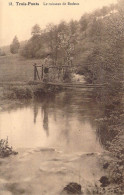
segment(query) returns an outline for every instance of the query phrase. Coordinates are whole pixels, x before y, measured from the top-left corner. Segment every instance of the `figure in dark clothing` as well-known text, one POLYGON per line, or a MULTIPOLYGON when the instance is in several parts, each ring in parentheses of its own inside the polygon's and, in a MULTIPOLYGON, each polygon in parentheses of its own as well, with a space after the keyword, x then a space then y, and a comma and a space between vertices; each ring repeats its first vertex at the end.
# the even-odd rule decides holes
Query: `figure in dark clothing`
POLYGON ((44 76, 43 80, 46 82, 49 82, 50 74, 50 66, 52 66, 52 60, 50 54, 48 54, 46 58, 44 60, 44 76))

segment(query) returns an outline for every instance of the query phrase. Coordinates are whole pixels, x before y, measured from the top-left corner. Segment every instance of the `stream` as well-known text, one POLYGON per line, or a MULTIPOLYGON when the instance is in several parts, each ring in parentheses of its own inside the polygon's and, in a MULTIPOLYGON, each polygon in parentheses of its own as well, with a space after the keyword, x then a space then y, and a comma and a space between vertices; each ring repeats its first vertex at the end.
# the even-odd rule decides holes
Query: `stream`
POLYGON ((103 171, 100 166, 100 156, 104 151, 104 147, 100 140, 101 140, 99 133, 97 131, 98 127, 96 122, 96 118, 100 117, 102 111, 99 107, 97 102, 91 97, 90 92, 82 91, 70 91, 63 92, 50 96, 45 96, 32 102, 10 110, 4 111, 0 113, 0 139, 6 139, 8 136, 9 145, 12 146, 15 151, 18 151, 18 155, 2 159, 0 159, 0 187, 2 195, 18 195, 22 194, 27 195, 59 195, 63 188, 70 182, 75 182, 81 184, 84 194, 89 194, 91 189, 103 174, 103 171))

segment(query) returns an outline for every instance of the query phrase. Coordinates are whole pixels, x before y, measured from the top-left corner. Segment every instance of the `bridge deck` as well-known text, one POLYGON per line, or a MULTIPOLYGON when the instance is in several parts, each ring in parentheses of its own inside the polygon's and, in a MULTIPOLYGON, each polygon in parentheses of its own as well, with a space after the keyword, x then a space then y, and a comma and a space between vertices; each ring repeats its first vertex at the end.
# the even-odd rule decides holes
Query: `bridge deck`
POLYGON ((46 82, 38 81, 40 82, 35 82, 35 84, 45 84, 49 86, 59 86, 65 88, 100 88, 104 86, 105 84, 100 85, 102 84, 93 84, 79 83, 64 83, 60 82, 62 83, 58 82, 59 83, 55 82, 57 83, 53 82, 46 82))

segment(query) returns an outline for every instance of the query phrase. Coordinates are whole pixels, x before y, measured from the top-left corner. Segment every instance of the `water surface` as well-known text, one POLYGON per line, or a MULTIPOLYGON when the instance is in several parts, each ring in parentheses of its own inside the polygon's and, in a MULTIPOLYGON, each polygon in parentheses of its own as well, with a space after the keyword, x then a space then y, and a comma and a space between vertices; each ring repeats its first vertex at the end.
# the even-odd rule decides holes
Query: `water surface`
POLYGON ((2 112, 0 116, 0 138, 6 138, 8 135, 10 145, 11 145, 15 148, 25 148, 48 147, 53 147, 59 150, 67 152, 101 152, 102 148, 99 142, 96 132, 96 126, 94 122, 94 118, 98 115, 99 111, 95 103, 92 98, 89 98, 88 94, 85 94, 85 92, 73 92, 63 92, 55 96, 49 97, 45 97, 30 104, 30 105, 15 109, 10 111, 2 112))
POLYGON ((100 155, 104 150, 99 138, 101 134, 97 132, 98 126, 95 120, 101 115, 102 111, 89 92, 83 91, 82 92, 77 90, 71 91, 66 92, 62 92, 56 95, 43 97, 25 105, 6 111, 0 113, 0 138, 6 138, 8 135, 9 145, 12 145, 15 150, 19 152, 17 156, 10 156, 9 158, 1 159, 0 164, 0 188, 3 194, 16 195, 26 194, 35 195, 59 195, 64 187, 70 182, 75 182, 81 184, 84 194, 93 194, 93 188, 99 180, 102 175, 104 174, 100 166, 100 155))

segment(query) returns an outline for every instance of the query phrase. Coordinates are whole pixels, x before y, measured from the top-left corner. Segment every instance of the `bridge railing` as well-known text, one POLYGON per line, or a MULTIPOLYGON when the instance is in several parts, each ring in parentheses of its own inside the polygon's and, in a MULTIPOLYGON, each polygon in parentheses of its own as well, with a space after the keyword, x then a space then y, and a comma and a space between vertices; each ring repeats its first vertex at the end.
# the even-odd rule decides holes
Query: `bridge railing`
MULTIPOLYGON (((56 76, 58 80, 59 79, 65 75, 65 74, 72 73, 75 68, 74 66, 68 65, 64 65, 60 66, 50 66, 49 69, 49 76, 51 76, 53 80, 54 80, 56 76)), ((44 70, 44 65, 37 65, 36 63, 32 66, 34 66, 34 78, 35 82, 37 80, 41 80, 41 81, 43 80, 45 75, 44 70)))

